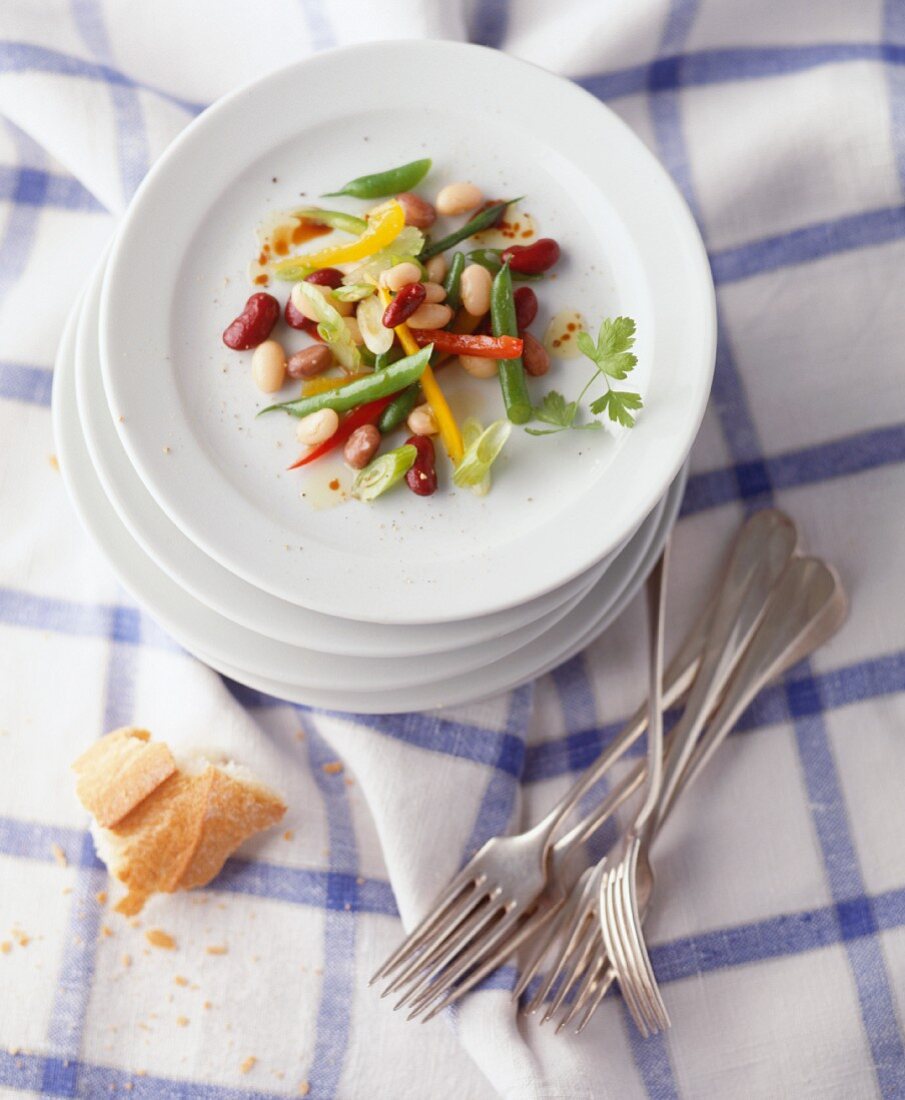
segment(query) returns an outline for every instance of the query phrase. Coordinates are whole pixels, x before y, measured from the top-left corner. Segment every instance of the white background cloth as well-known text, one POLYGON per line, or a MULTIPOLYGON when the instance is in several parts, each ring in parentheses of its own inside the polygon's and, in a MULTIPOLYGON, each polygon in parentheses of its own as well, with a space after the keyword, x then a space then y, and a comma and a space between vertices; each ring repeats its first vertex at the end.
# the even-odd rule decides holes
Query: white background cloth
POLYGON ((123 0, 3 0, 0 10, 0 942, 0 1071, 2 1095, 182 1097, 296 1096, 305 1081, 311 1097, 530 1098, 905 1097, 905 886, 903 538, 905 507, 905 328, 901 274, 905 265, 905 7, 900 0, 559 0, 391 2, 283 0, 128 3, 123 0), (687 624, 745 510, 774 502, 797 518, 810 547, 838 566, 852 595, 852 616, 840 636, 757 704, 677 815, 659 850, 653 958, 675 1026, 667 1036, 641 1043, 616 997, 577 1041, 514 1018, 503 978, 446 1019, 407 1025, 365 982, 402 934, 395 906, 411 921, 466 854, 491 834, 534 820, 636 704, 643 684, 642 620, 637 605, 581 658, 511 697, 435 716, 356 720, 306 712, 234 690, 173 647, 124 594, 75 519, 51 456, 50 368, 65 316, 144 172, 196 110, 244 81, 332 44, 400 36, 470 37, 578 79, 610 104, 661 157, 690 200, 712 256, 722 318, 717 376, 674 546, 669 623, 673 641, 687 624), (254 842, 205 893, 156 900, 133 928, 94 898, 104 886, 73 791, 69 763, 94 736, 133 720, 173 743, 223 747, 281 785, 291 805, 284 828, 254 842), (176 936, 176 951, 153 950, 143 936, 154 925, 176 936))

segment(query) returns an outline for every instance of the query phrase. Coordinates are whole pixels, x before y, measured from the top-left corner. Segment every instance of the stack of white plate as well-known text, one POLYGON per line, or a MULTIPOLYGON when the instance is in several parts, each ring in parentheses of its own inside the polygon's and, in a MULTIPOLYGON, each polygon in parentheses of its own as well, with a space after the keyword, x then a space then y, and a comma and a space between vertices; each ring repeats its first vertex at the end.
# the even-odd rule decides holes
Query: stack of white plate
MULTIPOLYGON (((681 500, 684 464, 703 414, 714 364, 713 293, 706 258, 691 217, 662 169, 615 116, 568 82, 500 54, 455 43, 378 43, 325 54, 275 74, 223 100, 189 127, 150 173, 67 327, 56 364, 54 417, 62 468, 80 516, 129 590, 182 645, 220 672, 272 695, 325 708, 382 713, 463 703, 514 687, 559 664, 594 638, 636 592, 668 536, 681 500), (269 211, 299 205, 299 191, 319 195, 346 178, 427 154, 433 155, 432 189, 459 177, 480 180, 489 194, 526 193, 543 234, 558 238, 566 256, 554 279, 538 287, 542 322, 566 304, 593 319, 624 313, 638 321, 636 380, 646 406, 631 432, 566 432, 538 439, 516 429, 494 469, 494 489, 484 498, 453 489, 443 465, 439 492, 425 499, 398 488, 370 505, 342 499, 351 473, 332 457, 297 472, 285 469, 296 456, 292 421, 280 414, 254 419, 264 402, 250 379, 249 354, 224 349, 219 335, 250 294, 245 278, 254 227, 269 211), (418 113, 410 111, 411 87, 419 88, 418 113)), ((442 382, 457 413, 489 421, 502 413, 497 386, 448 371, 442 382)), ((578 392, 590 364, 559 361, 538 388, 578 392)), ((294 350, 308 339, 281 324, 274 334, 294 350)))

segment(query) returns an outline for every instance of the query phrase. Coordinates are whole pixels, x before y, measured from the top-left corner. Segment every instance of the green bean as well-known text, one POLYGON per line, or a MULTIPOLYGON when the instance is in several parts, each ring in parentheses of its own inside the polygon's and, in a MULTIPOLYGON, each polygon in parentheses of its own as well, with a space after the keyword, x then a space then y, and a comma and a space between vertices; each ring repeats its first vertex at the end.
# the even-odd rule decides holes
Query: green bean
POLYGON ((419 379, 429 361, 434 345, 427 345, 415 354, 402 359, 380 371, 355 380, 339 388, 266 407, 258 415, 279 409, 298 418, 329 408, 341 413, 361 405, 398 392, 419 379))
POLYGON ((396 395, 396 396, 383 412, 377 422, 377 427, 382 434, 387 434, 393 431, 406 421, 419 399, 420 386, 416 381, 396 395))
POLYGON ((376 369, 376 357, 374 353, 364 345, 360 345, 358 349, 362 364, 373 369, 376 369))
POLYGON ((300 208, 292 212, 296 217, 348 233, 353 236, 361 236, 368 226, 365 220, 349 213, 311 207, 313 208, 300 208))
MULTIPOLYGON (((498 372, 504 403, 509 420, 516 424, 523 424, 530 420, 532 415, 532 405, 525 379, 525 372, 521 358, 498 361, 498 372)), ((513 294, 511 273, 507 261, 495 277, 491 290, 491 318, 493 334, 497 336, 519 336, 513 294)))
POLYGON ((379 371, 383 370, 388 366, 398 361, 402 356, 403 352, 395 343, 387 352, 379 353, 375 358, 374 367, 375 371, 379 371))
POLYGON ((503 200, 494 204, 479 212, 467 223, 440 240, 426 243, 419 256, 423 262, 435 255, 455 246, 463 240, 477 233, 494 225, 509 205, 521 200, 516 198, 509 200, 503 200))
MULTIPOLYGON (((494 248, 485 248, 470 251, 467 256, 468 262, 478 264, 484 267, 494 276, 502 269, 502 250, 494 248)), ((543 276, 539 274, 527 274, 514 272, 512 276, 514 282, 527 282, 540 280, 543 276)))
POLYGON ((453 256, 443 285, 446 292, 445 303, 454 311, 458 310, 461 305, 460 283, 465 264, 465 255, 461 252, 456 252, 453 256))
POLYGON ((392 195, 411 190, 425 177, 431 166, 431 158, 423 158, 388 170, 359 177, 348 182, 339 190, 327 193, 324 197, 346 195, 362 199, 372 199, 392 195))

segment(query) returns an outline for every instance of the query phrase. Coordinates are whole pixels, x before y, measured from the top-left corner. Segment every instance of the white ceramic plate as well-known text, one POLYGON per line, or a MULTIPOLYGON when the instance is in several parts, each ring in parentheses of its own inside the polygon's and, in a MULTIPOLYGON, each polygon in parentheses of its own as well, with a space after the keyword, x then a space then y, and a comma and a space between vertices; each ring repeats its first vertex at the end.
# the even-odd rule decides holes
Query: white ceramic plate
MULTIPOLYGON (((712 375, 715 331, 712 282, 699 234, 683 201, 657 161, 617 117, 573 84, 499 52, 449 42, 384 42, 320 54, 227 97, 187 128, 148 175, 127 215, 105 278, 101 315, 101 347, 106 391, 123 444, 155 500, 204 551, 250 583, 292 602, 332 615, 384 623, 434 623, 487 614, 524 603, 577 577, 620 543, 660 499, 683 462, 703 415, 712 375), (254 419, 263 403, 249 378, 249 355, 227 352, 219 336, 250 292, 244 276, 253 246, 251 230, 270 209, 292 208, 356 175, 430 153, 436 162, 424 190, 428 195, 450 179, 473 178, 491 195, 529 194, 522 207, 536 217, 541 232, 561 240, 566 258, 540 292, 546 315, 564 306, 580 309, 594 326, 602 317, 626 312, 638 321, 636 382, 647 404, 636 428, 619 436, 567 432, 537 440, 516 430, 496 470, 496 488, 484 499, 446 488, 427 500, 393 492, 372 505, 315 510, 298 496, 324 472, 285 474, 286 457, 294 457, 293 423, 281 413, 254 419), (418 110, 411 110, 412 87, 418 88, 418 110)), ((459 414, 499 415, 499 390, 451 371, 442 382, 459 414)), ((581 386, 575 362, 556 367, 535 393, 556 385, 570 393, 581 386)))
POLYGON ((76 385, 79 414, 92 462, 113 507, 137 542, 178 584, 205 605, 249 629, 289 645, 314 648, 323 653, 362 657, 420 657, 498 640, 494 657, 527 642, 565 613, 577 597, 600 578, 614 555, 609 555, 586 573, 530 603, 492 615, 434 625, 397 626, 356 622, 322 614, 278 598, 249 584, 211 559, 177 528, 157 505, 134 470, 115 430, 103 392, 98 353, 98 318, 103 260, 87 289, 76 336, 76 385))
MULTIPOLYGON (((90 460, 77 414, 73 354, 75 317, 69 323, 57 357, 54 385, 54 426, 64 477, 82 519, 126 587, 184 647, 223 667, 238 665, 257 677, 291 678, 294 684, 319 699, 332 698, 333 704, 356 710, 360 693, 372 692, 384 697, 393 690, 403 695, 419 687, 430 691, 435 682, 467 676, 469 682, 481 683, 491 677, 503 661, 484 655, 479 668, 457 653, 425 658, 420 661, 367 659, 343 661, 276 643, 222 618, 182 590, 137 546, 107 500, 90 460)), ((631 568, 632 560, 641 552, 655 529, 662 501, 593 591, 596 608, 615 598, 631 568)), ((537 645, 551 635, 550 630, 532 644, 537 645)), ((499 649, 492 656, 499 659, 499 649)))
MULTIPOLYGON (((292 684, 252 676, 243 670, 207 660, 202 652, 196 655, 229 678, 276 698, 321 709, 342 710, 358 713, 400 713, 468 704, 511 690, 550 671, 571 658, 589 645, 619 616, 641 587, 667 540, 679 511, 687 474, 687 466, 681 472, 669 490, 655 530, 640 561, 627 574, 621 592, 612 604, 586 616, 585 629, 579 630, 582 607, 561 622, 561 628, 573 627, 568 644, 562 647, 550 642, 539 665, 531 665, 523 659, 525 650, 493 665, 493 676, 457 678, 440 684, 399 693, 370 693, 366 695, 346 696, 313 695, 292 684)), ((590 609, 594 604, 589 597, 584 603, 590 609)))

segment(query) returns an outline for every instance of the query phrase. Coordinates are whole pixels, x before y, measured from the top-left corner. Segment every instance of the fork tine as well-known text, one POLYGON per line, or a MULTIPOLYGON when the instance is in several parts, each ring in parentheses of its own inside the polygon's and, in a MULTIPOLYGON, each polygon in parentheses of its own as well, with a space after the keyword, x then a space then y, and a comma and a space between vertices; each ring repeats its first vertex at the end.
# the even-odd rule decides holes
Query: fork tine
POLYGON ((588 1024, 615 980, 615 974, 611 965, 607 964, 606 968, 600 978, 584 1016, 578 1026, 575 1033, 580 1034, 588 1024))
POLYGON ((447 909, 445 919, 435 926, 432 935, 424 943, 420 951, 414 954, 412 958, 406 961, 402 969, 392 980, 380 996, 384 997, 400 988, 416 974, 431 966, 433 962, 448 946, 449 940, 467 917, 480 903, 487 894, 479 888, 461 893, 453 906, 447 909))
POLYGON ((459 983, 476 965, 482 962, 488 950, 492 950, 508 933, 518 920, 518 913, 514 906, 509 909, 497 910, 503 914, 501 918, 481 939, 474 942, 449 965, 434 984, 425 991, 412 1006, 413 1011, 409 1019, 420 1014, 439 998, 445 1000, 448 995, 455 999, 466 991, 460 989, 459 983))
POLYGON ((601 891, 601 930, 607 955, 611 959, 624 1000, 636 1024, 646 1037, 646 1028, 639 1022, 631 982, 626 978, 627 962, 619 935, 614 894, 614 885, 622 865, 620 864, 608 873, 601 891))
POLYGON ((415 951, 431 932, 449 907, 467 885, 473 884, 476 889, 482 885, 483 879, 468 873, 467 867, 459 872, 435 900, 427 914, 385 961, 369 980, 369 986, 387 976, 415 951))
POLYGON ((537 926, 538 932, 545 924, 549 924, 543 935, 539 936, 526 964, 519 974, 511 996, 512 1001, 517 1002, 536 974, 551 944, 557 939, 564 924, 569 918, 574 909, 574 894, 566 900, 550 908, 537 926))
POLYGON ((593 885, 594 875, 592 871, 579 890, 574 891, 554 926, 547 931, 544 951, 536 961, 535 969, 542 959, 547 947, 551 945, 562 930, 563 941, 560 949, 550 966, 544 980, 525 1009, 527 1014, 534 1014, 548 995, 557 977, 581 935, 583 921, 589 913, 589 906, 593 901, 593 885))
POLYGON ((523 919, 511 939, 504 939, 492 953, 456 987, 447 991, 440 1003, 435 1005, 423 1018, 423 1022, 427 1022, 450 1004, 462 997, 487 976, 500 966, 527 940, 531 937, 558 911, 562 903, 558 902, 555 906, 536 910, 523 919))
POLYGON ((571 962, 550 1005, 540 1021, 541 1026, 552 1019, 571 990, 577 975, 583 971, 594 952, 597 945, 598 929, 596 920, 589 914, 579 946, 573 954, 571 962))
POLYGON ((619 887, 625 871, 625 865, 623 861, 609 886, 607 898, 608 915, 612 921, 611 928, 614 932, 613 949, 615 954, 610 957, 618 960, 615 967, 623 997, 635 1023, 644 1038, 648 1037, 650 1033, 644 1008, 638 998, 635 967, 626 943, 625 914, 620 903, 619 887))
POLYGON ((582 1009, 589 999, 593 991, 595 982, 606 965, 607 959, 601 940, 597 945, 597 953, 591 964, 586 967, 577 988, 571 1004, 566 1006, 566 1010, 560 1019, 555 1030, 555 1034, 559 1033, 582 1009))
POLYGON ((442 973, 475 938, 498 911, 495 894, 485 894, 446 941, 432 952, 432 958, 424 970, 413 976, 413 983, 394 1006, 394 1011, 410 1003, 440 977, 442 973))
POLYGON ((623 889, 623 907, 627 920, 627 934, 639 976, 639 990, 647 1011, 647 1016, 653 1033, 669 1028, 669 1019, 650 960, 643 936, 640 932, 640 915, 637 902, 637 868, 640 845, 636 840, 630 851, 627 871, 623 889))

